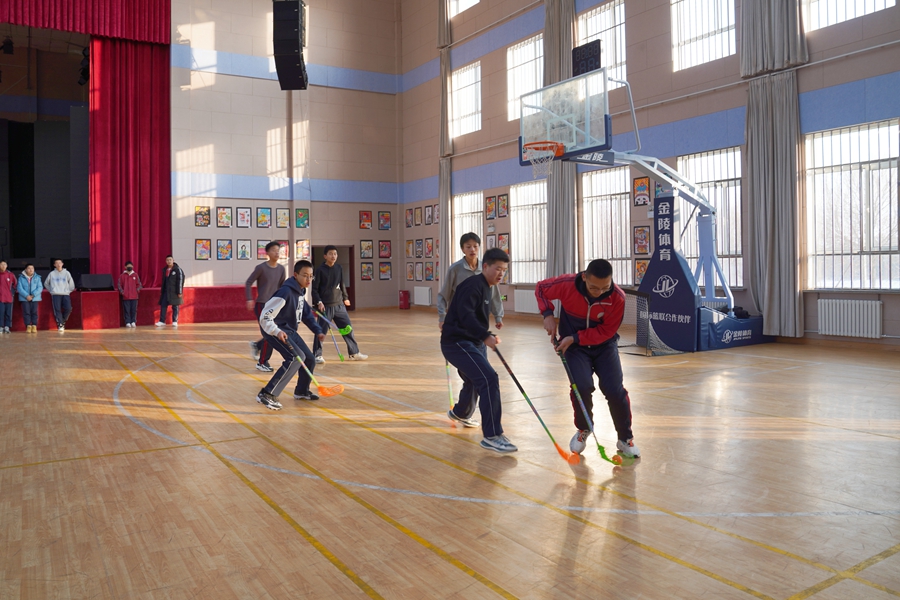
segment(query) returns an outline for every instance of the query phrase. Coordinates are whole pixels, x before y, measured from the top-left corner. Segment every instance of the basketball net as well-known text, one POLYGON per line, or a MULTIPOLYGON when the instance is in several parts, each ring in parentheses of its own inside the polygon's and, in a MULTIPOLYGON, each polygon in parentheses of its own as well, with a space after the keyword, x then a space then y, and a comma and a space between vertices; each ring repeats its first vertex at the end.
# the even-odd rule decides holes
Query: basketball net
POLYGON ((548 177, 550 172, 550 166, 554 158, 562 154, 564 149, 564 145, 554 142, 535 142, 523 145, 524 154, 524 158, 531 163, 534 178, 548 177))

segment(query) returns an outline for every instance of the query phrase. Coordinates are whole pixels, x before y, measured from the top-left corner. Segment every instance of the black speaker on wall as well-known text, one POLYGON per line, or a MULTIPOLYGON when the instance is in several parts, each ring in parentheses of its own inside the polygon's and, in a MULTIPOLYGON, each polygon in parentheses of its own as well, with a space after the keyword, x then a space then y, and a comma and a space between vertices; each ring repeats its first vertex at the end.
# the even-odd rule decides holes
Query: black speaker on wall
POLYGON ((303 49, 305 42, 305 3, 301 0, 274 0, 273 5, 273 40, 275 64, 281 90, 307 90, 308 79, 303 56, 303 49))

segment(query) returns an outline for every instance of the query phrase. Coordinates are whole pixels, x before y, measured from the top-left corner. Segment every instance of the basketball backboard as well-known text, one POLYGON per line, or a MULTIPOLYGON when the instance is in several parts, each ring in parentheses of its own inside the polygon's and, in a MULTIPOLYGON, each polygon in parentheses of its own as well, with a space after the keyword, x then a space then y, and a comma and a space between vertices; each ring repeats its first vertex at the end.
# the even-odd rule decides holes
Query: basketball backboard
POLYGON ((520 141, 520 162, 524 167, 530 164, 526 144, 542 142, 556 142, 564 145, 561 155, 554 156, 556 160, 562 160, 588 153, 608 150, 612 144, 612 138, 607 94, 608 86, 606 70, 602 68, 543 88, 521 96, 520 141))

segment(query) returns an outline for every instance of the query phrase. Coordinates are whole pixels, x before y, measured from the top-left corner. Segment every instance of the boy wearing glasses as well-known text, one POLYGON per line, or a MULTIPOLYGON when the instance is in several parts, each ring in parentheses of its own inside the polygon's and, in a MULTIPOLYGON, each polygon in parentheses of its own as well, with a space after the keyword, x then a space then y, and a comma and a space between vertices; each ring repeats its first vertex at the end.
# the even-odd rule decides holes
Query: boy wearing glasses
MULTIPOLYGON (((301 260, 295 263, 292 276, 266 303, 262 310, 259 321, 265 341, 281 354, 284 361, 267 385, 257 394, 257 401, 272 410, 279 410, 283 407, 274 394, 276 390, 284 387, 284 379, 292 376, 292 364, 298 356, 302 359, 310 373, 315 369, 314 355, 296 330, 301 320, 315 335, 320 343, 325 337, 309 305, 305 300, 306 290, 313 281, 313 266, 309 261, 301 260)), ((317 400, 320 398, 310 390, 311 380, 305 369, 298 372, 298 381, 293 395, 296 400, 317 400)))

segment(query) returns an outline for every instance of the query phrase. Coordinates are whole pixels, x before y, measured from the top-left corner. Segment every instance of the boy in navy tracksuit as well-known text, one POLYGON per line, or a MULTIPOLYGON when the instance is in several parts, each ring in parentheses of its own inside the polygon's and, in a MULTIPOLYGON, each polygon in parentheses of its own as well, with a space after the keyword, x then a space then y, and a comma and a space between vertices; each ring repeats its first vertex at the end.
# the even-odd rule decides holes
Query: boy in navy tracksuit
MULTIPOLYGON (((324 340, 325 336, 304 296, 313 279, 313 266, 309 261, 301 260, 295 263, 292 277, 271 297, 262 310, 259 321, 265 340, 283 356, 284 362, 269 382, 257 395, 257 401, 272 410, 280 410, 282 406, 272 393, 284 377, 289 377, 291 364, 295 360, 295 356, 300 356, 309 371, 313 372, 315 365, 314 355, 298 333, 297 328, 301 320, 314 333, 319 341, 324 340)), ((316 400, 320 398, 310 390, 311 379, 304 369, 298 372, 297 385, 294 391, 294 398, 298 400, 316 400)))
MULTIPOLYGON (((606 399, 618 435, 617 450, 626 457, 640 457, 640 452, 633 442, 630 401, 627 390, 623 387, 623 375, 617 347, 618 331, 624 317, 625 293, 612 282, 612 266, 607 260, 598 259, 592 261, 584 272, 559 276, 538 282, 535 292, 541 313, 544 317, 544 327, 558 351, 563 352, 587 411, 593 423, 592 394, 594 390, 593 374, 597 374, 600 389, 606 399), (561 304, 559 325, 555 322, 553 300, 559 300, 561 304)), ((579 454, 584 451, 590 428, 574 392, 570 392, 577 430, 570 443, 570 450, 579 454)))
POLYGON ((486 358, 484 346, 495 348, 500 341, 488 328, 493 286, 498 284, 508 268, 509 255, 498 247, 487 251, 482 258, 482 273, 468 278, 457 286, 441 330, 441 351, 448 362, 456 367, 464 382, 464 386, 457 403, 447 415, 452 419, 461 422, 472 414, 472 404, 480 397, 481 424, 484 436, 480 446, 501 453, 515 452, 517 448, 503 434, 501 423, 501 407, 498 375, 486 358))

